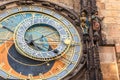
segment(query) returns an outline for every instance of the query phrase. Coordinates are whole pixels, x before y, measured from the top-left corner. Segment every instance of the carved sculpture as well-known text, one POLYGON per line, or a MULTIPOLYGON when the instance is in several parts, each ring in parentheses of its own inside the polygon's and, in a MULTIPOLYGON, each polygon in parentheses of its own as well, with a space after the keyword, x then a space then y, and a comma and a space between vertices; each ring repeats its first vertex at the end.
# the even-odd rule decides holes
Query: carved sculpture
POLYGON ((100 37, 101 25, 101 21, 105 18, 103 17, 98 16, 98 11, 94 11, 93 13, 92 11, 92 17, 91 15, 92 23, 93 35, 94 39, 94 43, 95 45, 97 40, 98 41, 100 37))
POLYGON ((99 17, 98 15, 98 11, 94 11, 96 12, 93 12, 91 18, 92 16, 93 27, 93 31, 99 31, 100 30, 101 22, 104 18, 105 17, 99 17))
POLYGON ((90 26, 89 19, 87 16, 87 10, 86 12, 85 10, 81 12, 80 20, 81 22, 80 27, 82 28, 83 34, 88 34, 88 30, 90 26))
POLYGON ((86 74, 86 80, 103 80, 102 78, 102 74, 101 72, 99 58, 99 54, 98 50, 99 42, 101 39, 101 21, 105 18, 103 17, 99 17, 98 15, 98 11, 96 11, 97 9, 96 4, 96 0, 81 0, 81 11, 85 10, 86 12, 87 10, 88 14, 83 16, 81 14, 80 20, 81 22, 80 27, 82 28, 83 34, 84 46, 84 48, 87 50, 84 50, 84 55, 85 53, 87 57, 86 60, 87 61, 86 64, 87 64, 86 69, 87 69, 86 74), (84 34, 86 34, 87 32, 88 36, 86 36, 84 36, 84 34), (87 38, 88 37, 89 37, 90 40, 86 40, 87 38), (89 17, 91 18, 88 18, 89 17))

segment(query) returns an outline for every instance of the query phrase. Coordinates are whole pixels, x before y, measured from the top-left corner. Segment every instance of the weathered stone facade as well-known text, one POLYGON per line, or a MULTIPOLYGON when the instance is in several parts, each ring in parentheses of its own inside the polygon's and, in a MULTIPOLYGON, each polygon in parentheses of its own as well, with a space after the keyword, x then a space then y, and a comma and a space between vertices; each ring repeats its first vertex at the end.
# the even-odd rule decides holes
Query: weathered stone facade
MULTIPOLYGON (((119 80, 120 68, 120 62, 119 64, 120 60, 120 22, 119 24, 120 20, 120 0, 95 0, 97 1, 97 5, 99 13, 100 16, 104 16, 106 18, 103 21, 103 27, 102 25, 103 31, 103 33, 106 35, 107 43, 108 44, 110 45, 108 47, 107 45, 103 47, 104 46, 100 47, 100 53, 101 67, 103 75, 104 80, 119 80), (117 55, 117 59, 116 57, 117 55)), ((68 8, 73 9, 78 13, 80 13, 80 0, 47 0, 50 1, 65 7, 68 8)), ((7 1, 13 1, 11 0, 5 0, 3 3, 3 0, 1 0, 0 3, 1 4, 5 3, 7 1)))
POLYGON ((68 8, 73 9, 78 13, 79 13, 80 9, 79 3, 80 5, 80 0, 47 0, 53 2, 60 5, 68 8))
MULTIPOLYGON (((104 16, 106 18, 103 21, 103 27, 102 25, 104 35, 105 35, 107 40, 107 44, 113 45, 115 46, 108 46, 100 47, 100 51, 101 67, 103 75, 103 79, 106 80, 119 80, 120 68, 119 70, 120 65, 119 63, 117 64, 118 60, 120 63, 120 59, 119 61, 118 59, 120 56, 120 43, 119 45, 120 41, 120 26, 119 28, 120 24, 120 18, 119 20, 120 16, 120 0, 96 0, 99 13, 100 16, 104 16), (117 58, 116 57, 117 54, 117 58)), ((61 5, 66 6, 69 8, 74 9, 78 14, 80 11, 80 4, 79 6, 80 0, 48 0, 54 2, 61 5)))
POLYGON ((107 40, 107 43, 110 44, 114 44, 116 41, 117 43, 120 42, 120 38, 119 40, 120 36, 119 33, 120 35, 119 29, 120 31, 120 26, 119 28, 120 24, 119 23, 120 19, 119 21, 120 16, 119 12, 120 14, 120 3, 119 5, 120 1, 118 0, 97 0, 97 3, 98 9, 100 13, 100 15, 106 16, 105 17, 105 18, 103 22, 104 22, 103 30, 104 29, 105 30, 107 37, 106 36, 107 40))
POLYGON ((105 32, 107 41, 107 44, 113 44, 113 46, 111 46, 101 47, 100 50, 101 64, 103 75, 104 80, 119 80, 120 68, 119 59, 120 55, 119 57, 120 53, 120 44, 119 46, 120 40, 120 33, 119 29, 120 31, 120 26, 119 22, 120 14, 119 15, 120 11, 120 0, 97 0, 97 5, 100 15, 105 16, 105 18, 103 22, 103 31, 105 32), (103 59, 103 58, 105 58, 104 62, 103 59), (107 60, 108 62, 105 61, 107 60), (117 55, 117 59, 116 57, 117 55))

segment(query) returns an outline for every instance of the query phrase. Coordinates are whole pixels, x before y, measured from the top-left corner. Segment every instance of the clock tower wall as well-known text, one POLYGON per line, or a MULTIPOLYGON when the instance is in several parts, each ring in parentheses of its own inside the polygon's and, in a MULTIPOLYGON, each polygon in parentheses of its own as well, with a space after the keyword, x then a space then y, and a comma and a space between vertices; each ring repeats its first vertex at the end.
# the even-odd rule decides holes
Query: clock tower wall
POLYGON ((65 7, 67 8, 74 9, 78 14, 80 11, 80 0, 46 0, 52 2, 53 2, 60 5, 65 7))
MULTIPOLYGON (((99 13, 100 16, 104 16, 105 17, 103 21, 103 32, 105 36, 107 41, 107 45, 105 46, 101 46, 99 50, 100 53, 101 67, 103 74, 103 76, 104 80, 119 80, 120 68, 120 63, 119 65, 120 59, 120 22, 119 24, 120 20, 120 0, 95 0, 97 1, 97 5, 99 13)), ((67 8, 74 9, 78 14, 80 11, 80 0, 46 0, 52 2, 53 2, 60 5, 65 7, 67 8)), ((4 1, 0 1, 0 4, 3 4, 9 1, 13 1, 11 0, 6 0, 4 1)))
POLYGON ((103 47, 100 47, 100 53, 101 67, 103 74, 103 76, 104 80, 119 80, 120 68, 120 62, 119 64, 120 58, 120 22, 119 24, 120 20, 120 1, 118 0, 95 0, 97 1, 97 5, 100 17, 101 15, 105 17, 103 21, 103 33, 105 34, 107 42, 107 45, 103 47), (110 62, 106 63, 106 60, 110 62))

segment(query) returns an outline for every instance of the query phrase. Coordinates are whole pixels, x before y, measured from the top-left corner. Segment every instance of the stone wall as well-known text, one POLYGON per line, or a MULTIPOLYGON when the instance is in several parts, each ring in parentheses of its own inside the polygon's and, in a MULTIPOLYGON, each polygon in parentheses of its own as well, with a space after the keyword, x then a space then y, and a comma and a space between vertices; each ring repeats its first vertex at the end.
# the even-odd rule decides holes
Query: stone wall
MULTIPOLYGON (((80 5, 80 0, 45 0, 48 1, 53 2, 60 5, 65 7, 67 8, 74 9, 78 14, 80 12, 80 8, 79 3, 80 5)), ((1 4, 11 1, 16 1, 14 0, 0 0, 0 4, 1 4)))
POLYGON ((119 17, 120 19, 120 0, 97 0, 97 3, 98 9, 100 13, 100 15, 105 16, 105 18, 103 22, 104 22, 104 24, 103 29, 105 30, 107 37, 106 35, 108 45, 109 44, 120 43, 120 22, 119 24, 120 20, 119 17))
POLYGON ((102 62, 102 58, 101 61, 101 65, 104 76, 104 80, 120 80, 118 79, 120 76, 120 22, 119 24, 120 20, 120 0, 97 0, 97 4, 99 12, 100 15, 105 16, 105 18, 103 22, 104 24, 103 29, 106 34, 107 42, 109 44, 115 44, 114 49, 115 50, 111 49, 112 50, 114 51, 110 51, 110 49, 103 47, 105 48, 100 48, 100 57, 101 55, 103 57, 108 56, 105 58, 108 60, 114 56, 118 56, 117 57, 115 61, 108 62, 110 63, 102 62), (106 53, 110 55, 107 56, 106 53), (111 70, 114 68, 114 71, 111 70), (106 54, 103 54, 104 53, 106 54))
MULTIPOLYGON (((120 0, 96 0, 98 8, 99 14, 100 16, 104 16, 105 18, 103 21, 103 29, 105 36, 106 34, 107 43, 109 44, 120 43, 120 22, 119 24, 120 20, 120 0)), ((80 0, 47 0, 53 2, 60 5, 67 7, 71 9, 74 9, 78 14, 80 11, 80 4, 79 6, 80 0)))
POLYGON ((103 76, 103 80, 119 80, 118 68, 117 63, 116 57, 115 53, 116 55, 115 51, 115 47, 113 46, 109 47, 107 46, 103 46, 105 47, 100 47, 99 52, 100 50, 100 56, 101 68, 103 76))
POLYGON ((60 5, 68 8, 73 9, 78 13, 80 12, 80 8, 79 3, 80 5, 80 0, 48 0, 46 1, 50 1, 60 5))

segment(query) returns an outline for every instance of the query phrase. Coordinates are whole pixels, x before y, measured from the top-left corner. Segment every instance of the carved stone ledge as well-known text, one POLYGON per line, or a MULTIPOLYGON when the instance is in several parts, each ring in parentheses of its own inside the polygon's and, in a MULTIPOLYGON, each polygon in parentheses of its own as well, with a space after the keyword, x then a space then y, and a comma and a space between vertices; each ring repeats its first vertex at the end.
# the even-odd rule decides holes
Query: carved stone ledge
POLYGON ((65 9, 59 6, 55 5, 55 10, 62 11, 65 9))
POLYGON ((3 10, 7 8, 5 7, 7 6, 3 5, 1 7, 0 5, 0 10, 3 10))
POLYGON ((77 18, 72 14, 68 14, 68 15, 71 19, 75 20, 77 18))
POLYGON ((44 6, 51 7, 51 4, 48 2, 42 2, 40 3, 44 6))

